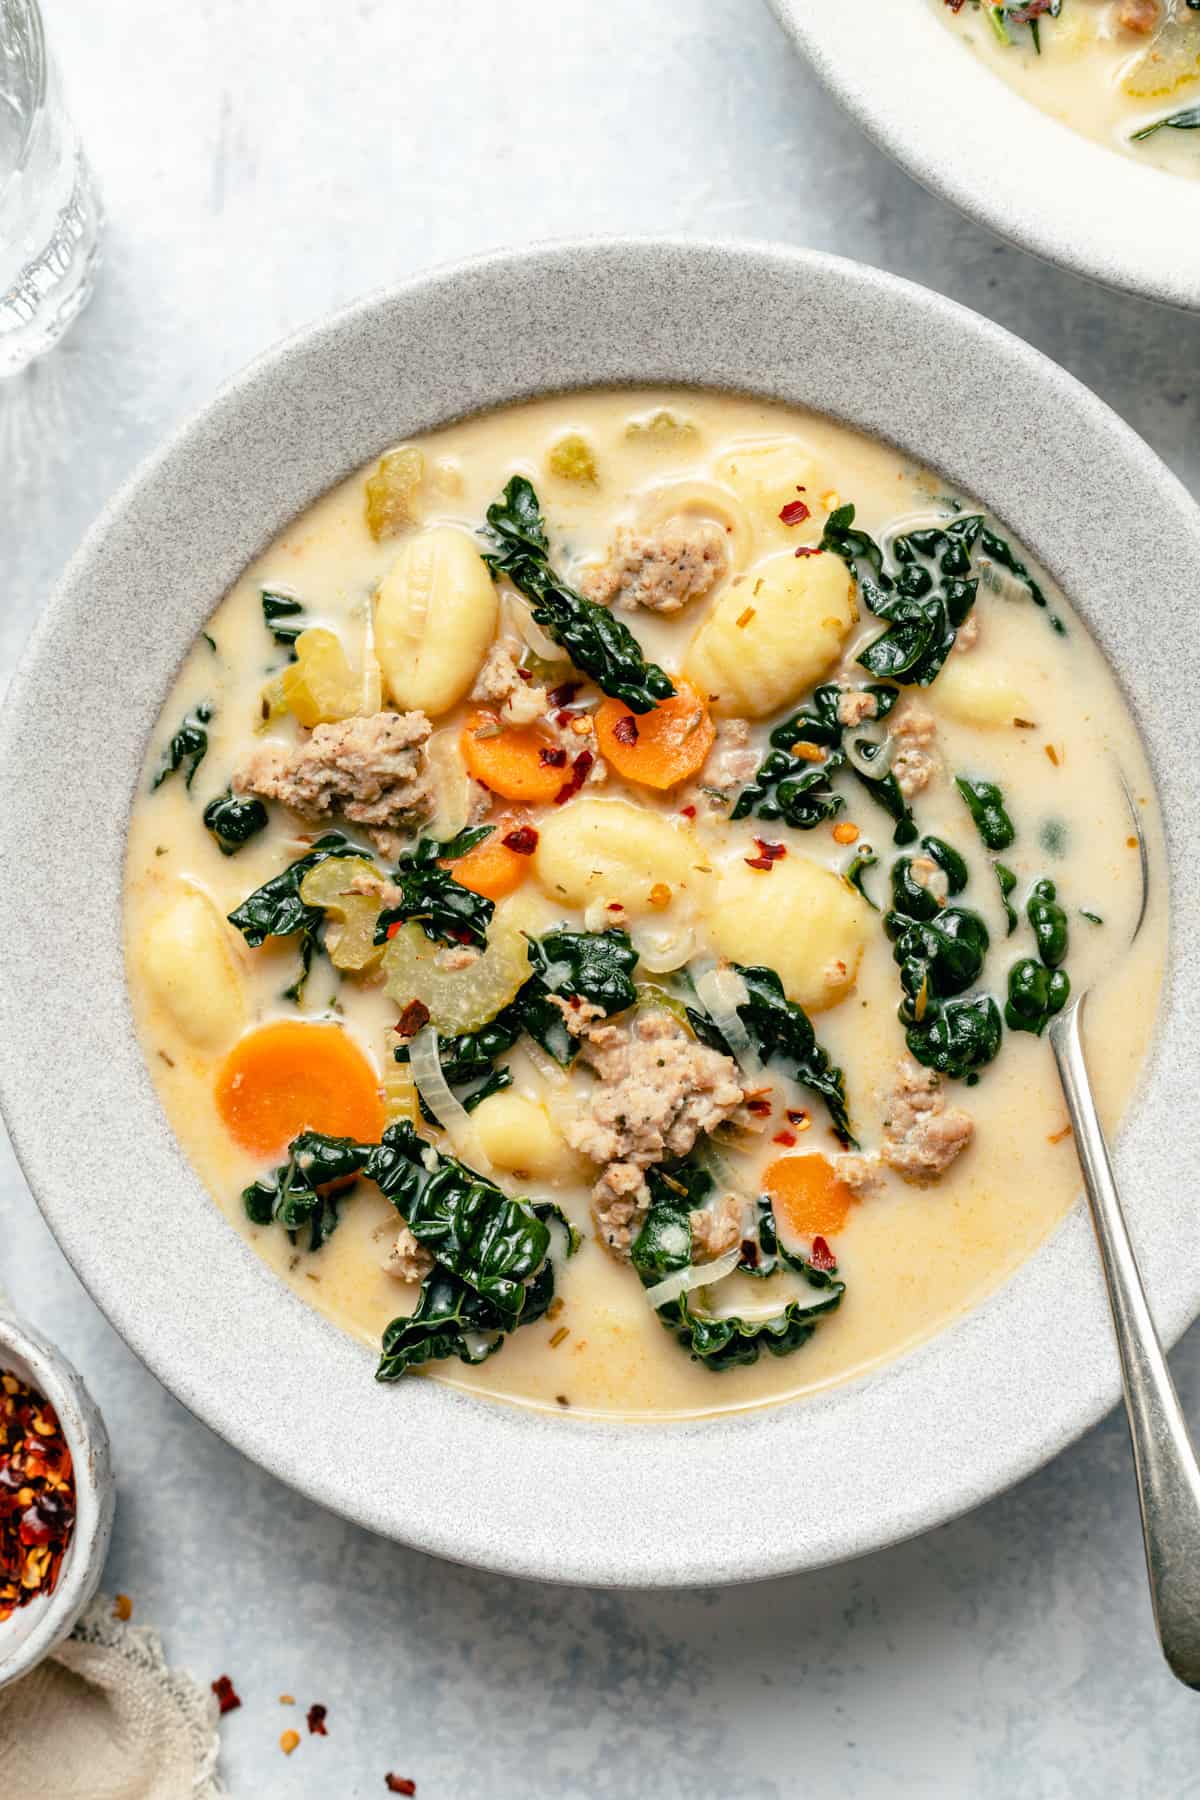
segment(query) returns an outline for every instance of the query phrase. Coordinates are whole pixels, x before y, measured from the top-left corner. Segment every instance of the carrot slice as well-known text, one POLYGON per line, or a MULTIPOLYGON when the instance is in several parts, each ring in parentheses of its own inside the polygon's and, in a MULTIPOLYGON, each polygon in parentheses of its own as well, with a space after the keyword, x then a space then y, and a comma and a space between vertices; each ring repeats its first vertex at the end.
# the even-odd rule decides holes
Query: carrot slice
POLYGON ((837 1234, 845 1225, 856 1196, 825 1157, 815 1154, 784 1156, 769 1164, 762 1176, 763 1188, 772 1200, 783 1223, 793 1232, 801 1236, 837 1234))
POLYGON ((340 1025, 280 1020, 249 1032, 235 1045, 218 1073, 215 1094, 219 1114, 234 1141, 242 1148, 264 1158, 283 1151, 291 1139, 306 1128, 371 1143, 380 1137, 385 1117, 377 1072, 340 1025))
POLYGON ((658 703, 650 712, 634 716, 623 702, 610 697, 601 704, 594 721, 601 751, 616 771, 626 779, 660 791, 669 788, 697 772, 706 760, 716 735, 703 694, 682 678, 672 677, 678 692, 672 697, 658 703))
POLYGON ((461 737, 461 749, 469 772, 493 792, 505 798, 532 804, 548 804, 554 800, 571 773, 562 763, 545 761, 542 752, 558 756, 558 748, 550 734, 537 726, 514 727, 502 725, 494 713, 476 709, 468 715, 461 737))
POLYGON ((528 875, 532 862, 532 851, 538 839, 525 819, 505 813, 489 823, 494 825, 491 835, 463 857, 443 864, 460 884, 492 900, 502 899, 515 890, 528 875), (519 831, 530 835, 530 850, 524 854, 508 846, 504 840, 519 831))

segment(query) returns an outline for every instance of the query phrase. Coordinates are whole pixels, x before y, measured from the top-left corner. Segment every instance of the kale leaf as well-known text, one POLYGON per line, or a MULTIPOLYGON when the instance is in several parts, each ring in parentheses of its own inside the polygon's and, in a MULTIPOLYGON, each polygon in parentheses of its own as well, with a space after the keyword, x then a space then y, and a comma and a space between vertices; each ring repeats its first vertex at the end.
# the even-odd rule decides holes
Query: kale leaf
POLYGON ((1048 968, 1042 963, 1032 958, 1023 958, 1009 970, 1005 1020, 1011 1030, 1029 1032, 1040 1036, 1051 1017, 1062 1009, 1070 995, 1070 980, 1065 970, 1048 968))
POLYGON ((1130 142, 1139 142, 1149 138, 1159 131, 1165 128, 1180 130, 1200 130, 1200 105, 1185 108, 1154 121, 1132 134, 1130 142))
POLYGON ((1016 832, 1007 811, 1002 791, 997 784, 984 780, 974 780, 960 776, 955 778, 955 785, 970 811, 984 845, 990 850, 997 851, 1008 848, 1015 840, 1016 832))
POLYGON ((995 1000, 988 994, 953 1000, 944 1004, 934 1001, 928 1008, 922 1022, 909 1025, 906 1041, 910 1052, 918 1062, 952 1078, 970 1080, 998 1054, 1002 1035, 1001 1015, 995 1000))
POLYGON ((249 895, 228 918, 242 933, 249 947, 258 948, 270 937, 298 936, 301 965, 296 981, 285 992, 285 997, 298 1002, 302 995, 325 916, 324 908, 307 905, 300 896, 300 885, 307 872, 330 857, 363 856, 363 851, 339 833, 333 832, 322 836, 311 850, 249 895))
POLYGON ((264 624, 276 642, 292 650, 296 640, 306 627, 299 623, 285 624, 280 621, 300 618, 304 610, 302 603, 291 596, 263 588, 260 593, 264 624))
POLYGON ((549 565, 547 531, 537 495, 528 479, 514 474, 499 500, 487 509, 487 534, 494 548, 483 557, 495 577, 506 577, 530 602, 533 621, 566 651, 575 667, 592 678, 603 692, 620 700, 636 713, 645 713, 676 692, 666 672, 646 659, 635 635, 606 608, 588 600, 558 578, 549 565))
POLYGON ((1026 914, 1033 931, 1041 961, 1050 969, 1056 969, 1066 958, 1069 940, 1069 925, 1066 910, 1058 903, 1055 882, 1043 878, 1035 883, 1026 905, 1026 914))
POLYGON ((217 796, 206 805, 203 815, 203 823, 213 836, 223 854, 232 855, 255 835, 268 826, 268 815, 265 805, 258 798, 235 796, 228 789, 225 794, 217 796))
POLYGON ((376 922, 374 943, 386 943, 391 925, 415 919, 431 941, 486 946, 487 930, 495 910, 495 902, 458 882, 451 871, 440 867, 441 862, 458 860, 490 836, 494 827, 466 828, 447 841, 421 838, 413 851, 400 857, 393 879, 402 896, 398 903, 381 911, 376 922))
POLYGON ((276 1169, 269 1179, 261 1178, 243 1190, 243 1203, 248 1217, 257 1225, 281 1224, 295 1242, 297 1234, 306 1224, 309 1228, 308 1250, 315 1253, 327 1241, 339 1223, 338 1195, 319 1191, 331 1183, 345 1184, 357 1177, 373 1147, 350 1140, 306 1130, 290 1143, 288 1161, 276 1169))
POLYGON ((574 1060, 580 1041, 568 1031, 562 1011, 550 999, 551 994, 565 1000, 577 998, 601 1007, 607 1017, 624 1010, 636 1003, 637 991, 632 976, 639 957, 626 930, 614 926, 600 933, 572 930, 564 927, 529 941, 532 974, 510 1005, 523 1030, 563 1066, 574 1060))
POLYGON ((872 899, 865 886, 865 878, 868 871, 878 865, 880 859, 869 844, 859 842, 843 874, 843 878, 855 889, 870 908, 878 912, 880 909, 878 903, 872 899))
POLYGON ((960 516, 943 525, 919 529, 895 538, 890 547, 891 569, 880 546, 865 533, 854 529, 855 507, 849 502, 829 515, 821 540, 820 549, 840 555, 854 574, 863 603, 889 627, 866 647, 857 660, 875 679, 927 686, 936 678, 975 600, 979 580, 970 574, 972 550, 984 524, 981 515, 960 516))
MULTIPOLYGON (((779 976, 768 967, 732 965, 747 987, 747 1000, 736 1007, 737 1014, 754 1042, 761 1060, 767 1065, 773 1060, 783 1064, 794 1079, 819 1094, 826 1104, 836 1137, 847 1147, 858 1148, 849 1123, 842 1072, 818 1043, 812 1023, 799 1005, 786 999, 779 976)), ((727 1041, 707 1013, 688 1006, 688 1019, 699 1040, 736 1060, 727 1041)))
POLYGON ((874 777, 862 767, 883 751, 883 742, 864 735, 853 740, 857 760, 851 761, 845 749, 845 735, 856 728, 843 725, 837 713, 843 692, 868 692, 875 700, 874 720, 886 719, 900 694, 898 688, 883 683, 850 690, 832 682, 815 688, 810 704, 775 727, 769 735, 769 748, 752 781, 739 795, 730 816, 735 820, 752 815, 770 822, 781 818, 796 829, 809 830, 835 816, 844 806, 844 798, 831 787, 831 778, 850 762, 854 775, 896 823, 895 842, 908 843, 916 834, 916 825, 895 777, 888 772, 874 777))
POLYGON ((169 741, 163 759, 151 785, 151 791, 156 790, 171 775, 186 765, 185 787, 189 789, 209 747, 208 733, 205 728, 214 716, 214 709, 207 703, 201 703, 185 719, 169 741))
POLYGON ((1016 886, 1017 878, 1012 869, 996 860, 992 865, 996 876, 1007 921, 1007 935, 1011 936, 1019 922, 1018 915, 1011 903, 1011 895, 1016 886))

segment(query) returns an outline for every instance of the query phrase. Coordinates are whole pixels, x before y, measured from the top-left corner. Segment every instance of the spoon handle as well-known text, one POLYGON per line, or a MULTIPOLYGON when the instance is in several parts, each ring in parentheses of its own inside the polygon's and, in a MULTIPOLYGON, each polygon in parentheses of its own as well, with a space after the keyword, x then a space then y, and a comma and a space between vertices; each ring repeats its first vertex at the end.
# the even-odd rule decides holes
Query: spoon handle
POLYGON ((1152 1603, 1162 1648, 1173 1673, 1188 1686, 1200 1689, 1200 1470, 1149 1307, 1119 1196, 1084 1057, 1080 1025, 1083 997, 1052 1021, 1049 1033, 1061 1080, 1100 1252, 1120 1358, 1128 1421, 1132 1443, 1152 1603))

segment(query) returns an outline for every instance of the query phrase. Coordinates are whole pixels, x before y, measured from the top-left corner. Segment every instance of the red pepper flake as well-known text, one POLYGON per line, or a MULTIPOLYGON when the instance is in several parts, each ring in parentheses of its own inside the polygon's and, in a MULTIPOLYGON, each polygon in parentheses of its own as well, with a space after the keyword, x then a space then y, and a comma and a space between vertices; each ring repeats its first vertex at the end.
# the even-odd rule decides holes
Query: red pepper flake
POLYGON ((755 870, 763 872, 771 872, 774 866, 771 858, 763 856, 743 858, 745 864, 755 870))
POLYGON ((787 855, 787 847, 783 844, 770 841, 766 841, 756 837, 755 842, 761 856, 772 862, 779 861, 787 855))
POLYGON ((41 1594, 49 1595, 55 1588, 75 1521, 75 1486, 71 1453, 54 1410, 39 1392, 10 1372, 0 1370, 0 1622, 41 1594))
POLYGON ((567 754, 565 748, 544 746, 539 749, 539 762, 541 766, 550 767, 565 767, 567 760, 567 754))
POLYGON ((755 1116, 769 1116, 772 1109, 770 1101, 766 1099, 756 1098, 745 1102, 746 1110, 755 1116))
POLYGON ((804 501, 798 500, 785 503, 778 516, 781 522, 789 526, 801 524, 811 516, 810 509, 804 501))
POLYGON ((315 1702, 307 1711, 306 1720, 310 1734, 328 1736, 325 1721, 327 1714, 327 1706, 315 1702))
POLYGON ((826 1272, 836 1269, 836 1258, 831 1248, 823 1236, 816 1236, 813 1240, 809 1261, 815 1269, 826 1272))
POLYGON ((793 1147, 797 1140, 794 1133, 786 1130, 782 1130, 774 1135, 772 1142, 788 1148, 793 1147))
POLYGON ((395 1028, 398 1035, 405 1038, 412 1038, 430 1022, 431 1015, 426 1003, 415 998, 407 1003, 400 1015, 395 1028))
POLYGON ((530 856, 535 852, 540 837, 536 829, 529 825, 523 825, 508 832, 501 840, 502 844, 515 853, 524 856, 530 856))
POLYGON ((688 818, 695 818, 697 810, 695 805, 689 804, 680 809, 681 815, 688 818))
POLYGON ((802 1109, 786 1109, 786 1116, 790 1124, 806 1129, 810 1122, 809 1115, 802 1109))
POLYGON ((519 678, 526 682, 532 681, 532 671, 526 668, 518 667, 516 672, 519 678))
POLYGON ((389 942, 401 929, 404 921, 395 921, 386 927, 386 937, 389 942))
POLYGON ((794 556, 798 558, 803 557, 816 556, 823 553, 820 546, 799 545, 794 549, 794 556))
POLYGON ((555 722, 561 728, 568 726, 572 721, 575 715, 566 710, 560 710, 555 716, 555 722))
POLYGON ((561 787, 555 798, 555 803, 561 805, 578 791, 584 784, 595 760, 591 752, 583 750, 571 763, 572 773, 570 779, 561 787))
POLYGON ((1011 10, 1007 16, 1015 23, 1028 23, 1040 17, 1050 9, 1054 0, 1028 0, 1027 5, 1011 10))
POLYGON ((415 1796, 417 1791, 415 1781, 397 1775, 390 1772, 385 1777, 386 1790, 392 1793, 408 1796, 415 1796))
POLYGON ((211 1683, 211 1687, 218 1700, 219 1713, 223 1715, 239 1708, 242 1703, 234 1688, 230 1677, 224 1673, 211 1683))
POLYGON ((636 719, 631 713, 618 719, 613 727, 612 734, 615 740, 624 745, 632 746, 638 742, 639 734, 636 719))
MULTIPOLYGON (((607 903, 606 910, 616 913, 624 912, 623 902, 613 902, 607 903)), ((573 998, 572 1004, 575 1005, 575 999, 573 998)))
POLYGON ((584 684, 579 681, 568 681, 549 691, 548 698, 549 704, 556 708, 563 708, 569 706, 584 684))

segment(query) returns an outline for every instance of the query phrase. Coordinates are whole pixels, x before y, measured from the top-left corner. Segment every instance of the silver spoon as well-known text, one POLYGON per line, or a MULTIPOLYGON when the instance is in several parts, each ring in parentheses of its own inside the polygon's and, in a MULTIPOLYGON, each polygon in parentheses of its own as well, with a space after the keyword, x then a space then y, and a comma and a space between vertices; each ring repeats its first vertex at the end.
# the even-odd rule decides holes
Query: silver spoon
MULTIPOLYGON (((1152 1605, 1162 1649, 1173 1674, 1186 1685, 1200 1689, 1200 1468, 1149 1308, 1092 1091, 1082 1045, 1081 1026, 1087 990, 1074 995, 1050 1025, 1048 1033, 1057 1064, 1099 1247, 1121 1364, 1125 1401, 1133 1451, 1152 1605)), ((1141 856, 1143 892, 1135 939, 1145 918, 1148 898, 1148 860, 1138 810, 1126 788, 1141 856)))

